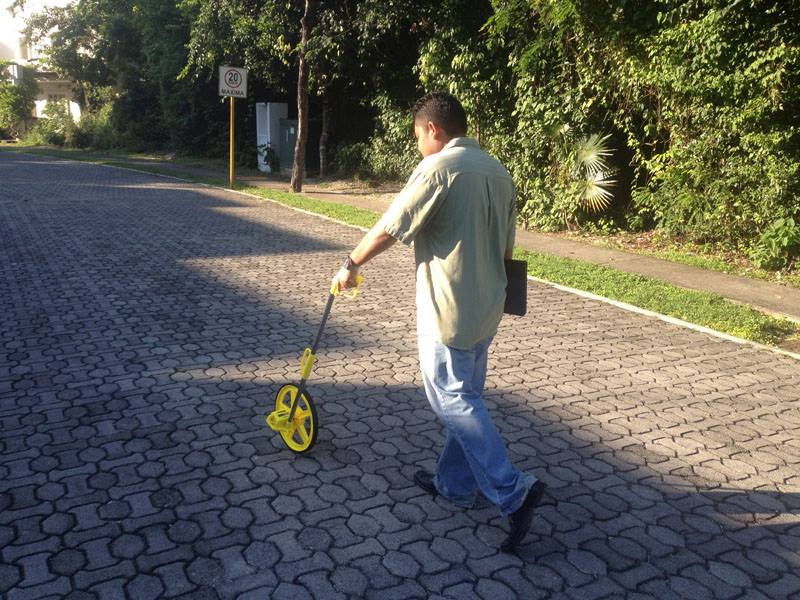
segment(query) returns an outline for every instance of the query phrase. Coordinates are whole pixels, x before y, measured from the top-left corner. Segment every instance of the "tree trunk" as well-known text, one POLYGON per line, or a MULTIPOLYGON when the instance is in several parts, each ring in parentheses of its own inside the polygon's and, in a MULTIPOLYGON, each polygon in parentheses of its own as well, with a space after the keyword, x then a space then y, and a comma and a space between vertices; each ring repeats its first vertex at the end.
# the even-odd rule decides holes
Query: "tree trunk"
POLYGON ((322 178, 326 176, 327 172, 327 147, 329 139, 330 111, 329 99, 327 90, 324 90, 322 96, 322 129, 319 142, 319 177, 322 178))
POLYGON ((291 181, 291 187, 294 192, 302 192, 302 182, 305 165, 305 156, 308 134, 308 90, 309 68, 305 55, 310 31, 309 21, 313 10, 319 0, 305 0, 304 14, 301 20, 301 39, 299 47, 299 64, 297 94, 298 118, 298 133, 296 141, 291 181))

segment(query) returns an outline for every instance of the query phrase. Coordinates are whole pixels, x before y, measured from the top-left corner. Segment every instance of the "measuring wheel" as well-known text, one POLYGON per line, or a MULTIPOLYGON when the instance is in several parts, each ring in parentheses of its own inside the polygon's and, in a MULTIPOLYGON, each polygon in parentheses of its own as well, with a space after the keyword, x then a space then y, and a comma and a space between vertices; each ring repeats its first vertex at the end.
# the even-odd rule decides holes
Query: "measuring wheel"
MULTIPOLYGON (((305 349, 300 361, 300 384, 285 384, 278 391, 275 401, 275 410, 266 416, 266 423, 274 431, 278 431, 289 449, 296 453, 304 453, 310 450, 316 441, 318 426, 317 414, 311 398, 306 389, 306 383, 311 375, 316 358, 317 349, 335 297, 342 294, 337 280, 333 281, 321 323, 312 346, 305 349)), ((358 288, 364 278, 357 274, 356 279, 357 284, 352 293, 343 295, 353 298, 357 298, 358 288)))
POLYGON ((303 453, 309 451, 315 443, 318 429, 317 414, 312 400, 307 391, 298 394, 300 388, 292 383, 281 386, 276 396, 274 412, 267 416, 267 423, 270 428, 279 432, 289 449, 296 453, 303 453), (292 405, 297 404, 291 419, 292 405))

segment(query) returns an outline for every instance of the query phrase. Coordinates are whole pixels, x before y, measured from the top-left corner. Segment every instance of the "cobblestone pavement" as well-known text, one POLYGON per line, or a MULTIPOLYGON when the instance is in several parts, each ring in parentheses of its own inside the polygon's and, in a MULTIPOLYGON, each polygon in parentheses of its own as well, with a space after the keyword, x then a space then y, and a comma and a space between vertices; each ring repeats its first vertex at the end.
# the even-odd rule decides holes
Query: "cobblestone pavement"
POLYGON ((793 359, 719 339, 531 282, 528 317, 505 319, 491 352, 487 399, 516 464, 539 475, 550 488, 525 544, 516 556, 497 552, 507 524, 488 504, 465 512, 422 493, 410 480, 416 467, 433 467, 444 437, 420 389, 413 330, 412 255, 396 246, 365 268, 367 282, 359 301, 336 301, 311 386, 323 427, 311 454, 296 458, 263 423, 278 386, 297 377, 299 356, 316 331, 331 275, 361 232, 246 196, 122 170, 0 152, 0 595, 4 598, 321 598, 523 598, 788 598, 800 595, 800 364, 793 359))

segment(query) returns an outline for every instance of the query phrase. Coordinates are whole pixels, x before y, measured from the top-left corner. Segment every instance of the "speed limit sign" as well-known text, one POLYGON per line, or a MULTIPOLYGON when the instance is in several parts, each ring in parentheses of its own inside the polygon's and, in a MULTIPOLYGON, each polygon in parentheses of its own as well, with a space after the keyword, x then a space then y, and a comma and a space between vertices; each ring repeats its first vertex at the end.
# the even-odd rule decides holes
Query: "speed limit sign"
POLYGON ((228 96, 240 98, 246 98, 247 94, 247 69, 238 68, 226 66, 219 66, 219 96, 228 96))

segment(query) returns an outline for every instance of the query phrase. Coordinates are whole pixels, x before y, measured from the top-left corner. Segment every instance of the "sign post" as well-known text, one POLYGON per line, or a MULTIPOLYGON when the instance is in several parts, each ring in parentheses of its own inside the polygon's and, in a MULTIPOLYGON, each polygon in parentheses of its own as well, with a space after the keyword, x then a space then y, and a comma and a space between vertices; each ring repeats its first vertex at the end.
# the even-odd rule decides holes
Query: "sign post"
POLYGON ((234 189, 235 177, 234 142, 235 138, 234 133, 235 113, 234 96, 229 96, 230 108, 229 149, 229 188, 234 189))
POLYGON ((233 189, 235 181, 234 146, 235 134, 234 120, 235 114, 235 110, 234 106, 235 98, 247 98, 247 70, 228 66, 219 66, 219 95, 223 97, 228 96, 230 100, 229 173, 229 187, 233 189))

